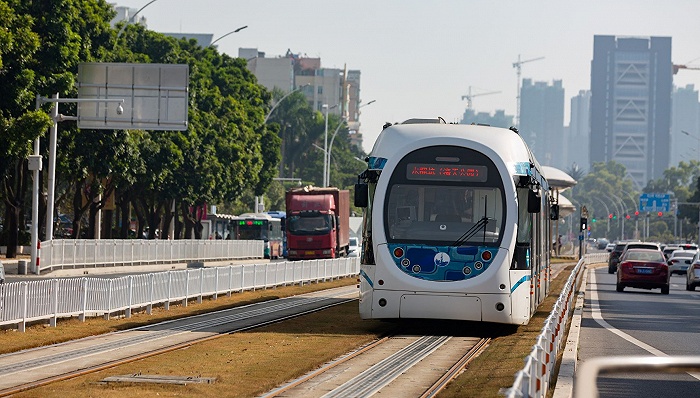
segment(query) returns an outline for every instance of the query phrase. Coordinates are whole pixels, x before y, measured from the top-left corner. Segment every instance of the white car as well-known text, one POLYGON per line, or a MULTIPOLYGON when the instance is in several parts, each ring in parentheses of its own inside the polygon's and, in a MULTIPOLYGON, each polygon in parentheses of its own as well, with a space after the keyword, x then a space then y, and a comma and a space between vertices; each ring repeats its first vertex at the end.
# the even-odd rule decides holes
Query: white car
POLYGON ((608 252, 612 252, 616 245, 616 243, 608 243, 606 246, 605 250, 608 252))
POLYGON ((694 291, 696 286, 700 286, 700 261, 699 254, 700 252, 696 252, 687 270, 686 275, 686 290, 690 291, 694 291))
POLYGON ((671 254, 667 262, 669 271, 672 276, 675 273, 684 274, 688 268, 691 261, 697 252, 697 250, 674 250, 671 254))
POLYGON ((358 238, 354 237, 349 237, 349 242, 348 257, 359 257, 360 253, 360 248, 358 242, 358 238))

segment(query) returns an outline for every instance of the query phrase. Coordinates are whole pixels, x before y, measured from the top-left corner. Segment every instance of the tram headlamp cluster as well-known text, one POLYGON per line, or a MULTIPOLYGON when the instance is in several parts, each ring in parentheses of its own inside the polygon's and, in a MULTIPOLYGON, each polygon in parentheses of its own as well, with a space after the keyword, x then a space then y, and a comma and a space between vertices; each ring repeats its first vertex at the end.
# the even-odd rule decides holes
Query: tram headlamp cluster
POLYGON ((379 299, 378 303, 380 307, 385 307, 387 304, 387 300, 383 298, 379 299))
POLYGON ((503 311, 505 307, 503 303, 497 303, 495 307, 498 312, 503 311))

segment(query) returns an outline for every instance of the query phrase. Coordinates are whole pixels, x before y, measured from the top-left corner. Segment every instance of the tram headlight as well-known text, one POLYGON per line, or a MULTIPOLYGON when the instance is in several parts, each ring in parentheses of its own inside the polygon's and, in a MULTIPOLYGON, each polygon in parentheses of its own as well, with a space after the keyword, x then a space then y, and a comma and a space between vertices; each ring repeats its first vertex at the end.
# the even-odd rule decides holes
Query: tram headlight
POLYGON ((505 307, 503 303, 497 303, 495 307, 498 312, 503 311, 505 307))
POLYGON ((387 305, 387 300, 383 298, 380 298, 378 302, 379 306, 384 307, 387 305))

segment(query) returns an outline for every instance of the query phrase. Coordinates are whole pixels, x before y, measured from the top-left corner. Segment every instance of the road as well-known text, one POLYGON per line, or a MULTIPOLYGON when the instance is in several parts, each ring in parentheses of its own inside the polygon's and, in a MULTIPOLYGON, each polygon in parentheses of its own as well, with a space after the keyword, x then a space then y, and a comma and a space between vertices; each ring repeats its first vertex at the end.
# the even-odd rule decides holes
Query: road
MULTIPOLYGON (((700 292, 685 291, 685 276, 672 276, 670 295, 662 295, 659 289, 649 290, 627 288, 619 294, 615 289, 616 275, 607 273, 607 267, 590 270, 579 344, 579 364, 594 357, 615 356, 633 356, 700 355, 700 292)), ((676 374, 639 374, 601 375, 597 383, 601 397, 700 397, 700 375, 684 373, 676 374)))

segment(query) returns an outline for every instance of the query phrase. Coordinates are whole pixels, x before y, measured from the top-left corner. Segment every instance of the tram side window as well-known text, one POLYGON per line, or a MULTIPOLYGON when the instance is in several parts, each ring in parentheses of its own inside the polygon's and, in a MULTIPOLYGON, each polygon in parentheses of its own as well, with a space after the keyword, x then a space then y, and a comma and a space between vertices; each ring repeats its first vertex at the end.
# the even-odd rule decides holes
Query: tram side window
POLYGON ((532 234, 532 216, 528 211, 528 203, 529 188, 517 188, 518 208, 518 220, 516 241, 516 245, 512 267, 514 269, 530 269, 530 253, 531 249, 530 245, 532 234))

